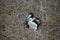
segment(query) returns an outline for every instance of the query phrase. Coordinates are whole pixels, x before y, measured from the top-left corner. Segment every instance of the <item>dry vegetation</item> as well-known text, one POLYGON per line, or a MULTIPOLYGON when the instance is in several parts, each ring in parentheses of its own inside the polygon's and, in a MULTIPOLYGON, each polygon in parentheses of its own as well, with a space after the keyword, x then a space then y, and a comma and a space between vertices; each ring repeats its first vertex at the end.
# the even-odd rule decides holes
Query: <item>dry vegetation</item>
POLYGON ((60 0, 0 0, 0 40, 60 40, 60 0), (26 18, 29 12, 33 12, 35 16, 40 18, 42 20, 42 24, 39 28, 39 30, 34 31, 27 28, 26 29, 26 25, 24 23, 26 20, 26 18))

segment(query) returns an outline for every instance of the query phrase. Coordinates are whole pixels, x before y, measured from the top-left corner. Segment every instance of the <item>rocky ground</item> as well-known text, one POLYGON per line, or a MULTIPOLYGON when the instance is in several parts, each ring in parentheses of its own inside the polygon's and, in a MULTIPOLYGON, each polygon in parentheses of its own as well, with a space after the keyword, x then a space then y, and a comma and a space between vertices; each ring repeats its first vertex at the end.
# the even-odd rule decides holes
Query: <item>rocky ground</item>
POLYGON ((60 40, 60 0, 0 0, 0 40, 60 40), (39 28, 39 30, 33 31, 35 30, 31 30, 25 27, 27 26, 24 24, 26 20, 26 18, 29 12, 33 12, 35 16, 41 19, 42 20, 42 24, 39 28))

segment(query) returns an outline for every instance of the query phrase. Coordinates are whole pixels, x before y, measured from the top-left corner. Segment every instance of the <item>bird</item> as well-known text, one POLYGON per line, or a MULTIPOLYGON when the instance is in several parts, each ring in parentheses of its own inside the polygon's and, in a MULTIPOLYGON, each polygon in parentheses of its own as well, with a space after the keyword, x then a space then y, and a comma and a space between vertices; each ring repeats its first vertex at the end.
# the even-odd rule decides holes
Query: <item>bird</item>
POLYGON ((34 16, 32 12, 30 12, 27 17, 26 20, 25 24, 26 24, 28 29, 29 29, 29 25, 28 22, 30 19, 31 17, 31 20, 34 16))
POLYGON ((30 12, 27 17, 26 24, 29 29, 33 29, 36 30, 40 27, 38 26, 41 25, 41 20, 39 18, 35 17, 33 13, 31 12, 30 12))

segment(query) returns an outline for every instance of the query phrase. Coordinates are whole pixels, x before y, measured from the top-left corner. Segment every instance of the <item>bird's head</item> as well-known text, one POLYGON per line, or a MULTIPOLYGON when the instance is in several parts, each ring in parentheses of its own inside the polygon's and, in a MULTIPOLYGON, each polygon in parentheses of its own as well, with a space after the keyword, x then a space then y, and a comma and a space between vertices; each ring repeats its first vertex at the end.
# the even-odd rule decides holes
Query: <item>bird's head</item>
POLYGON ((27 15, 31 18, 35 17, 33 16, 35 15, 31 12, 27 15))
POLYGON ((28 15, 27 19, 35 17, 34 16, 32 12, 31 11, 28 15))

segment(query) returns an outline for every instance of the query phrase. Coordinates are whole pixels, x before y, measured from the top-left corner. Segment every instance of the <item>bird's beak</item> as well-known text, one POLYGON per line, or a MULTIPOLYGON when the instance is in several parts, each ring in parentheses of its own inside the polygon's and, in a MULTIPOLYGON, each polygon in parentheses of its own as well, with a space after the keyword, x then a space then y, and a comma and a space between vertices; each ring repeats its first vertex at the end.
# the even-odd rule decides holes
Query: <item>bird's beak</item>
POLYGON ((30 15, 26 18, 28 19, 32 16, 30 15))

